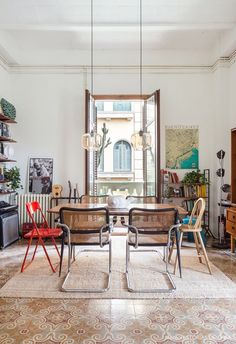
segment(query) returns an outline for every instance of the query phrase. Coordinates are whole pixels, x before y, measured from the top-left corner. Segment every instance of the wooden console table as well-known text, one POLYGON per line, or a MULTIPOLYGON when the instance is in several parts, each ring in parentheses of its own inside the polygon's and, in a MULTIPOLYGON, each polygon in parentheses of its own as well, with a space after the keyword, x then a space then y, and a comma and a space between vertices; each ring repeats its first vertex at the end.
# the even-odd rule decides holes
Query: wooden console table
POLYGON ((230 207, 232 208, 227 209, 226 222, 226 230, 231 236, 231 252, 233 253, 235 252, 235 248, 236 232, 236 208, 230 207))

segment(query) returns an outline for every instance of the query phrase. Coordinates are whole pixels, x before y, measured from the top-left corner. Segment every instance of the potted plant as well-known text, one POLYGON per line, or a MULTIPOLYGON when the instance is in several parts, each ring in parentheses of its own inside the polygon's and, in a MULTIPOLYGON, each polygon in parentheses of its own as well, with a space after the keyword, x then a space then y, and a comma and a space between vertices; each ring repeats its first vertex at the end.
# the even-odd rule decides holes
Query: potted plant
POLYGON ((207 184, 207 181, 203 173, 200 172, 200 170, 196 170, 198 171, 193 171, 186 173, 182 181, 183 184, 191 185, 196 184, 207 184))
POLYGON ((8 184, 7 184, 10 189, 15 192, 19 189, 21 188, 22 190, 23 186, 21 185, 20 170, 18 167, 15 166, 9 169, 5 168, 4 169, 4 177, 8 182, 8 184))

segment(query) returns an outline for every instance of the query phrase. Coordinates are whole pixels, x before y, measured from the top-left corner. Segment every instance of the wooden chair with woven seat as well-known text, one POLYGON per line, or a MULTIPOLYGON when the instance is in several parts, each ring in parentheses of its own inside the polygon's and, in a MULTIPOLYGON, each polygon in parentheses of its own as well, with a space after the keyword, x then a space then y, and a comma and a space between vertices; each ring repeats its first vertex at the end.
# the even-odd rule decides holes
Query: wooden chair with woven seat
MULTIPOLYGON (((136 207, 138 208, 132 208, 129 212, 129 218, 128 231, 126 246, 126 277, 128 289, 131 292, 155 293, 156 292, 170 292, 176 289, 174 282, 172 279, 168 270, 168 259, 165 260, 165 265, 166 267, 164 272, 169 280, 171 287, 169 288, 155 288, 139 289, 132 287, 129 278, 130 270, 129 268, 130 264, 130 247, 137 249, 140 247, 149 247, 149 250, 137 250, 136 253, 142 252, 155 251, 154 247, 165 247, 168 253, 171 243, 173 242, 171 237, 173 233, 176 239, 177 249, 177 253, 179 253, 178 238, 177 232, 180 225, 178 218, 178 212, 175 208, 161 209, 143 209, 136 207)), ((179 269, 181 278, 181 269, 180 254, 178 254, 179 269)), ((152 269, 156 267, 156 265, 149 268, 152 269)), ((152 284, 150 280, 148 284, 152 284)))
MULTIPOLYGON (((62 291, 71 292, 104 292, 108 290, 110 285, 112 251, 110 235, 109 214, 108 209, 104 207, 98 207, 90 209, 86 208, 70 208, 62 207, 60 210, 60 222, 58 225, 63 229, 63 233, 61 249, 61 255, 59 275, 61 274, 64 246, 68 244, 68 264, 67 273, 61 288, 62 291), (98 246, 102 249, 105 245, 109 245, 109 255, 108 278, 107 284, 105 288, 70 288, 66 287, 66 283, 69 277, 71 271, 72 251, 75 252, 75 246, 98 246)), ((90 252, 88 251, 104 252, 100 250, 87 250, 83 249, 83 251, 90 252)), ((74 255, 74 261, 75 259, 75 253, 74 255)), ((94 268, 96 271, 96 266, 94 268)))
MULTIPOLYGON (((181 247, 184 233, 192 233, 193 235, 198 257, 199 258, 199 262, 202 263, 202 256, 204 256, 206 264, 210 274, 212 274, 212 273, 209 260, 207 254, 204 243, 203 242, 201 234, 202 230, 202 220, 205 209, 205 201, 203 198, 199 198, 194 204, 188 224, 182 224, 180 228, 180 236, 179 245, 181 249, 181 247), (201 252, 202 249, 202 254, 201 252)), ((176 255, 174 269, 174 273, 175 273, 177 266, 177 257, 176 255)))

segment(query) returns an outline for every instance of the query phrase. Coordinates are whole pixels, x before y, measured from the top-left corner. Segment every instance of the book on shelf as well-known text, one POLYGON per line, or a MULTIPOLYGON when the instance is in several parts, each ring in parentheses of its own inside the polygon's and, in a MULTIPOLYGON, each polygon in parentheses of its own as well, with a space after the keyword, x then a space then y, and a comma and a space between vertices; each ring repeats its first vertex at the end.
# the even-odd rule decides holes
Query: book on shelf
POLYGON ((161 175, 162 174, 164 178, 164 182, 172 183, 174 184, 178 184, 180 182, 179 179, 179 178, 176 172, 173 172, 165 170, 162 169, 161 171, 161 175))

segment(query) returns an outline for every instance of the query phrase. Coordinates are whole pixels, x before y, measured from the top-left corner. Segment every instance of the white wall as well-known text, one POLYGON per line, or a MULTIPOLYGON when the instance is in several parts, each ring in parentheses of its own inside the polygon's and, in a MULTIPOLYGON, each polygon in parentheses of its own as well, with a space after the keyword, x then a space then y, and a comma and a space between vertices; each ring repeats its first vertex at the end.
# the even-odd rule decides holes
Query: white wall
POLYGON ((65 195, 67 195, 67 181, 71 180, 73 186, 78 183, 82 192, 84 182, 84 152, 80 145, 81 136, 84 131, 84 94, 83 77, 81 74, 71 75, 56 75, 48 74, 34 75, 29 74, 25 75, 11 75, 12 81, 12 88, 14 96, 14 101, 17 111, 17 118, 18 124, 14 129, 14 137, 18 142, 15 148, 17 163, 20 168, 24 186, 27 188, 28 174, 28 162, 30 157, 52 157, 54 160, 54 174, 53 183, 57 183, 62 184, 65 188, 65 195))
MULTIPOLYGON (((86 81, 83 74, 43 73, 33 73, 29 74, 10 74, 12 100, 16 107, 18 124, 14 129, 14 134, 17 141, 15 148, 17 163, 21 170, 24 186, 27 187, 28 157, 52 157, 54 161, 54 178, 53 183, 63 184, 65 190, 64 195, 68 193, 67 181, 71 180, 74 186, 78 181, 80 192, 84 193, 84 152, 80 145, 81 136, 84 131, 84 90, 86 86, 86 81)), ((214 213, 214 228, 216 226, 218 181, 215 172, 218 167, 215 152, 222 148, 227 150, 226 165, 229 165, 228 140, 228 133, 229 121, 224 119, 225 107, 228 103, 228 89, 223 87, 228 86, 228 75, 226 70, 221 70, 214 72, 204 70, 195 72, 188 71, 184 72, 157 72, 143 74, 143 93, 152 93, 155 89, 160 89, 161 101, 161 167, 165 168, 165 125, 198 125, 200 136, 199 158, 200 164, 200 169, 210 168, 212 181, 211 186, 212 194, 211 209, 214 213)), ((139 74, 131 70, 117 71, 110 69, 95 71, 94 78, 94 94, 139 94, 139 74)), ((233 77, 230 84, 232 89, 234 84, 233 77)), ((236 107, 232 105, 231 113, 236 107)), ((231 114, 231 123, 233 122, 233 115, 231 114)), ((236 76, 236 69, 233 65, 234 72, 236 76)))
POLYGON ((10 101, 11 96, 10 81, 10 77, 7 71, 0 65, 0 100, 2 97, 8 99, 10 101))
POLYGON ((229 128, 235 128, 236 126, 236 63, 233 63, 230 68, 229 79, 229 128))

